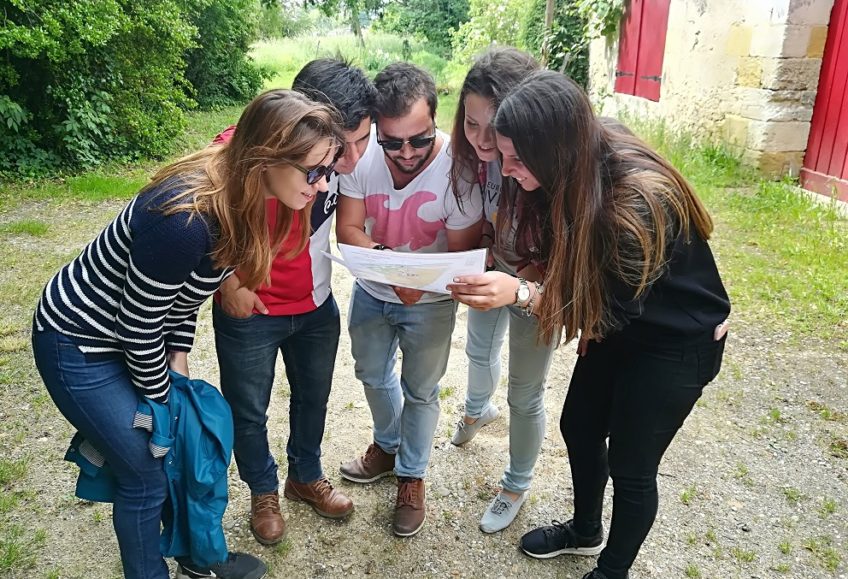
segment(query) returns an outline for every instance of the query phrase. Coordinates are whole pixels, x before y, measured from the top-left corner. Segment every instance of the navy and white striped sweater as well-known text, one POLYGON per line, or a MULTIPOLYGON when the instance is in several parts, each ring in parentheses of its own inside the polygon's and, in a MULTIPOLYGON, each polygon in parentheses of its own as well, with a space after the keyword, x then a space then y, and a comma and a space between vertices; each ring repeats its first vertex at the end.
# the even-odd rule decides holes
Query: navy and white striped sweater
POLYGON ((167 400, 170 385, 166 351, 191 351, 195 332, 197 312, 201 304, 216 291, 232 270, 216 269, 210 256, 217 235, 204 216, 182 212, 166 216, 160 209, 163 202, 179 192, 178 188, 163 185, 136 196, 121 212, 76 258, 57 273, 46 286, 38 305, 35 317, 37 330, 50 329, 74 338, 85 353, 123 352, 134 384, 145 397, 161 402, 167 400))

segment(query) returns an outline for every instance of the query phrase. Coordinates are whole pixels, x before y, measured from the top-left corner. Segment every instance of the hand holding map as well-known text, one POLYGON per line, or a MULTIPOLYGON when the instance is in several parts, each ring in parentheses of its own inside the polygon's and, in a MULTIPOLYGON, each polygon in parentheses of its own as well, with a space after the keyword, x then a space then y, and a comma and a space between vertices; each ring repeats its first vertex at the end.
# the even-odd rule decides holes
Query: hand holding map
POLYGON ((338 244, 342 258, 324 252, 332 260, 345 266, 356 278, 397 286, 445 294, 451 293, 445 288, 457 276, 481 274, 485 271, 486 249, 479 249, 461 252, 435 253, 410 253, 369 249, 343 244, 338 244))

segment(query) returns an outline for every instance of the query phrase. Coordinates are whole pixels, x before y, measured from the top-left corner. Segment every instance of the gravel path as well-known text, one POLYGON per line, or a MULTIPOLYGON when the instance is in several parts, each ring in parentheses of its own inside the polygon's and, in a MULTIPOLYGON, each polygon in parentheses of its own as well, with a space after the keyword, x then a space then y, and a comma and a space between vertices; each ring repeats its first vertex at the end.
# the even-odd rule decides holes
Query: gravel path
MULTIPOLYGON (((660 514, 633 570, 632 577, 847 577, 848 569, 848 355, 829 344, 808 340, 801 342, 772 329, 752 327, 737 319, 731 330, 722 373, 705 393, 660 465, 660 514)), ((365 576, 452 577, 580 577, 592 567, 592 560, 563 557, 547 561, 530 560, 517 550, 519 536, 534 526, 570 517, 571 489, 566 452, 557 423, 575 358, 573 344, 562 347, 554 357, 547 389, 548 427, 531 494, 511 528, 494 536, 481 533, 476 524, 494 493, 508 456, 506 385, 495 396, 503 415, 465 448, 452 447, 448 439, 463 407, 466 367, 464 351, 466 312, 462 308, 454 335, 448 374, 442 382, 442 408, 428 481, 428 522, 419 536, 401 541, 391 535, 391 520, 395 489, 393 478, 362 486, 341 482, 337 465, 363 451, 371 439, 371 418, 361 387, 354 377, 349 341, 343 329, 324 443, 324 467, 331 479, 355 500, 356 512, 344 523, 323 519, 301 504, 282 503, 289 528, 289 540, 275 548, 263 548, 254 541, 248 529, 249 493, 232 468, 230 505, 224 523, 233 548, 257 553, 269 562, 272 578, 365 576)), ((3 458, 31 457, 27 477, 13 486, 24 498, 7 519, 28 529, 44 529, 48 535, 29 570, 10 572, 9 579, 52 577, 93 579, 121 577, 109 506, 83 503, 72 496, 75 471, 60 459, 72 432, 37 384, 31 362, 26 361, 16 388, 0 390, 0 446, 3 458)), ((20 241, 16 251, 68 255, 113 216, 120 204, 112 202, 98 205, 22 207, 21 214, 34 213, 44 220, 64 223, 62 240, 20 241), (64 220, 69 211, 77 217, 64 220)), ((218 383, 209 307, 201 313, 196 350, 189 358, 193 375, 218 383)), ((275 455, 285 464, 288 389, 280 364, 269 423, 275 455)), ((352 279, 337 267, 333 283, 345 323, 352 279)), ((11 305, 13 318, 22 315, 11 305)))

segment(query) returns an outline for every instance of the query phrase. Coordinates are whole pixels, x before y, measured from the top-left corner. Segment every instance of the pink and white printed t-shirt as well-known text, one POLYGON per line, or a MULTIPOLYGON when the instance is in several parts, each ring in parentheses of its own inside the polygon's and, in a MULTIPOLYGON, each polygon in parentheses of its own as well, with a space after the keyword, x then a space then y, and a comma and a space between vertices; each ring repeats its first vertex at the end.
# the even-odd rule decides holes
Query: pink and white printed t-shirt
MULTIPOLYGON (((352 174, 339 176, 339 193, 348 197, 364 200, 366 212, 365 231, 375 243, 382 244, 400 252, 431 253, 448 251, 446 230, 462 230, 476 224, 482 217, 482 196, 477 184, 468 183, 467 190, 460 192, 462 202, 461 209, 451 187, 450 174, 452 160, 448 135, 438 130, 443 142, 441 148, 431 163, 404 188, 396 189, 383 151, 376 141, 376 129, 372 126, 371 143, 352 174)), ((361 287, 376 299, 396 303, 402 303, 390 286, 366 280, 357 280, 361 287)), ((418 303, 426 303, 450 299, 446 294, 426 293, 418 303)))

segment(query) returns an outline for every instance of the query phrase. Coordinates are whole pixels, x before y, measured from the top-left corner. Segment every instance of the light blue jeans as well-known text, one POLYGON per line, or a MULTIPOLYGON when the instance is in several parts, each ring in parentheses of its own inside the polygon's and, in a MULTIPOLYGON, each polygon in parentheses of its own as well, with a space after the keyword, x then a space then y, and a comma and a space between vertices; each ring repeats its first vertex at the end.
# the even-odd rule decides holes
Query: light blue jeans
POLYGON ((522 492, 529 489, 534 469, 545 433, 546 414, 544 404, 545 379, 558 339, 554 339, 551 344, 537 343, 537 321, 535 317, 528 317, 516 306, 506 306, 482 312, 469 308, 466 352, 469 364, 465 414, 472 418, 479 418, 491 403, 491 399, 500 381, 501 369, 500 354, 507 330, 509 328, 509 354, 508 403, 510 410, 509 435, 509 449, 510 459, 501 482, 503 488, 513 492, 522 492))
POLYGON ((362 382, 374 423, 374 442, 387 453, 396 453, 395 472, 400 477, 424 478, 439 417, 439 381, 446 372, 457 306, 452 300, 408 306, 376 299, 355 283, 348 319, 356 377, 362 382), (400 378, 395 371, 398 347, 402 353, 400 378))

